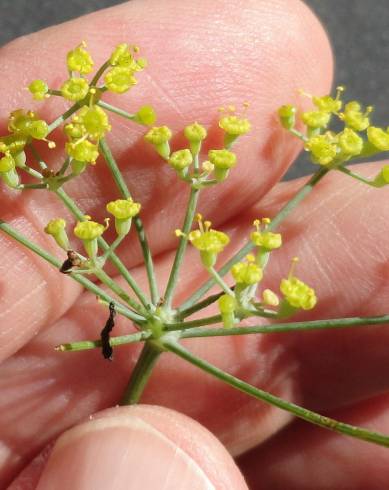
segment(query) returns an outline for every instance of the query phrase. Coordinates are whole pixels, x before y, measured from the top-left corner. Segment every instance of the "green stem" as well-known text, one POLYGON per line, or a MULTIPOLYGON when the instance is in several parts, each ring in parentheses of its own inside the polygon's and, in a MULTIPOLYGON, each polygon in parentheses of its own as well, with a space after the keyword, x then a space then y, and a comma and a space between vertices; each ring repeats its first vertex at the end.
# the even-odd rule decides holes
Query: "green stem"
POLYGON ((202 301, 199 302, 188 308, 181 310, 180 311, 179 315, 179 319, 183 319, 187 317, 200 310, 201 310, 214 303, 224 294, 226 294, 222 291, 213 295, 211 295, 206 298, 202 301))
POLYGON ((356 173, 345 167, 341 166, 340 166, 335 169, 359 181, 372 187, 378 187, 375 183, 375 182, 368 179, 356 173))
POLYGON ((359 439, 387 447, 389 447, 389 436, 384 435, 361 428, 337 421, 309 410, 290 402, 284 400, 265 391, 255 387, 225 372, 202 359, 195 356, 177 343, 173 341, 165 341, 164 345, 169 351, 174 353, 181 358, 194 365, 236 389, 264 402, 286 411, 306 421, 327 429, 359 439))
POLYGON ((295 136, 304 142, 307 142, 308 140, 308 138, 302 133, 294 128, 292 128, 288 130, 291 134, 295 136))
MULTIPOLYGON (((147 298, 135 280, 130 273, 127 268, 115 253, 110 253, 109 259, 115 266, 122 276, 127 282, 134 292, 142 304, 147 309, 149 309, 149 303, 147 298)), ((80 210, 76 204, 64 190, 61 188, 55 191, 56 194, 64 204, 69 211, 80 221, 84 221, 84 213, 80 210)), ((99 246, 104 252, 108 251, 110 247, 104 239, 100 237, 98 241, 99 246)))
POLYGON ((48 134, 49 134, 62 124, 65 121, 73 114, 79 109, 79 105, 77 103, 72 106, 64 113, 55 119, 48 127, 49 131, 48 134))
POLYGON ((18 191, 19 190, 38 189, 47 189, 47 184, 22 184, 17 187, 18 191))
MULTIPOLYGON (((145 318, 133 312, 119 303, 113 300, 113 298, 95 284, 83 276, 76 273, 71 273, 69 276, 95 295, 108 304, 113 301, 118 312, 124 316, 140 325, 144 323, 145 318)), ((62 262, 31 241, 26 237, 4 221, 0 220, 0 229, 8 235, 39 256, 58 269, 62 266, 62 262)))
POLYGON ((107 69, 111 66, 109 60, 108 60, 100 67, 94 76, 90 84, 90 86, 96 86, 96 85, 106 69, 107 69))
MULTIPOLYGON (((41 157, 35 147, 31 142, 29 146, 29 147, 33 155, 41 169, 43 170, 47 169, 47 165, 46 164, 41 157)), ((40 173, 40 178, 44 177, 41 174, 40 173)), ((37 178, 39 178, 38 176, 37 178)))
POLYGON ((67 156, 64 161, 64 162, 61 167, 61 168, 58 173, 60 176, 64 175, 70 164, 71 160, 69 156, 67 156))
MULTIPOLYGON (((376 325, 389 323, 389 315, 381 315, 383 316, 365 317, 354 317, 338 319, 319 320, 303 322, 284 323, 265 325, 248 326, 235 327, 226 329, 224 328, 197 328, 189 329, 181 334, 181 338, 204 337, 225 336, 236 335, 280 333, 295 331, 303 331, 329 329, 335 329, 353 327, 360 327, 370 325, 376 325)), ((186 325, 188 322, 184 322, 186 325)))
POLYGON ((229 288, 229 287, 224 281, 222 278, 214 268, 215 267, 208 267, 207 269, 209 273, 212 277, 214 282, 218 284, 226 294, 233 296, 234 295, 233 290, 229 288))
MULTIPOLYGON (((61 344, 55 347, 55 350, 63 352, 72 352, 95 349, 96 348, 101 348, 102 343, 100 339, 98 340, 90 341, 88 340, 76 342, 71 343, 61 344)), ((111 347, 115 347, 127 344, 143 341, 147 339, 151 336, 151 332, 139 332, 123 336, 111 337, 109 341, 111 347)))
MULTIPOLYGON (((295 195, 279 212, 267 228, 269 231, 276 228, 290 213, 312 190, 317 183, 327 174, 329 170, 321 166, 320 168, 301 188, 295 195)), ((201 299, 213 286, 215 282, 213 278, 211 278, 185 301, 178 310, 178 313, 190 307, 201 299)), ((220 276, 223 277, 230 269, 234 264, 241 260, 252 250, 253 246, 252 242, 249 242, 244 246, 218 271, 220 276)))
POLYGON ((105 102, 101 100, 96 104, 99 106, 104 109, 105 109, 122 117, 128 120, 134 121, 134 120, 136 116, 135 114, 131 114, 123 110, 105 102))
POLYGON ((115 281, 110 278, 110 276, 105 273, 102 269, 96 268, 93 272, 98 279, 109 288, 137 312, 142 315, 147 314, 142 307, 127 294, 115 281))
MULTIPOLYGON (((149 283, 151 298, 154 305, 158 303, 160 296, 158 290, 152 256, 145 234, 142 221, 139 216, 133 218, 138 235, 143 255, 149 283)), ((122 195, 126 199, 132 197, 120 171, 107 143, 103 137, 99 143, 100 148, 117 186, 122 195)))
POLYGON ((42 181, 43 177, 41 173, 27 166, 20 168, 29 175, 41 181, 42 181))
POLYGON ((139 358, 132 372, 129 383, 120 402, 121 405, 130 405, 138 403, 146 385, 150 377, 156 362, 159 356, 162 352, 157 346, 149 341, 145 343, 139 358))
POLYGON ((169 323, 165 325, 167 330, 171 331, 180 330, 192 329, 193 327, 197 327, 214 324, 219 323, 222 321, 221 315, 216 315, 212 316, 199 319, 185 322, 169 323))
POLYGON ((170 309, 176 285, 178 280, 178 276, 188 242, 188 238, 187 236, 191 229, 196 210, 199 194, 199 190, 191 189, 186 213, 182 230, 183 235, 181 236, 172 267, 166 289, 164 297, 166 308, 170 309))

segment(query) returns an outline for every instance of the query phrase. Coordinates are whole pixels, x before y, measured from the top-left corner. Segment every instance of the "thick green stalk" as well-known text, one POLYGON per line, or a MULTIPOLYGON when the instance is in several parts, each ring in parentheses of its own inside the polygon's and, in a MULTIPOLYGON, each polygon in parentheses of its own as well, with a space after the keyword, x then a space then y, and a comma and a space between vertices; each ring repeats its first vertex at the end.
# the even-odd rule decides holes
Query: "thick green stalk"
MULTIPOLYGON (((114 301, 117 311, 124 316, 138 324, 144 324, 145 318, 133 312, 127 308, 113 300, 113 298, 95 284, 80 274, 72 273, 69 276, 84 287, 102 300, 107 303, 114 301)), ((62 266, 62 262, 31 241, 26 237, 4 221, 0 220, 0 229, 8 235, 39 256, 58 269, 62 266)))
MULTIPOLYGON (((272 230, 276 228, 290 213, 312 190, 317 183, 330 171, 322 166, 302 187, 295 195, 279 212, 271 222, 267 229, 272 230)), ((178 314, 182 311, 187 309, 197 302, 212 288, 215 283, 214 278, 211 278, 185 301, 178 310, 178 314)), ((227 273, 234 264, 241 260, 252 250, 253 245, 250 241, 244 246, 217 272, 223 277, 227 273)))
POLYGON ((284 400, 265 391, 255 387, 223 371, 204 360, 193 355, 183 347, 174 341, 167 341, 163 344, 169 351, 174 353, 178 356, 231 386, 257 399, 286 411, 306 421, 327 429, 359 439, 387 447, 389 447, 389 436, 378 433, 337 421, 309 410, 290 402, 284 400))
MULTIPOLYGON (((389 324, 389 315, 381 315, 383 316, 365 317, 354 317, 337 319, 319 320, 303 322, 284 323, 264 325, 234 327, 232 328, 195 328, 187 329, 179 336, 182 338, 207 337, 226 336, 238 335, 279 333, 295 331, 303 331, 329 329, 336 329, 352 327, 359 327, 371 325, 389 324)), ((178 329, 184 325, 188 325, 190 322, 173 324, 178 329)))
POLYGON ((120 402, 121 405, 130 405, 138 403, 146 385, 150 377, 156 362, 162 351, 154 344, 149 341, 144 344, 144 345, 141 353, 131 375, 129 383, 120 402))
MULTIPOLYGON (((126 267, 115 253, 111 252, 108 258, 114 265, 132 289, 145 308, 148 309, 149 303, 147 298, 139 286, 126 267)), ((55 191, 56 194, 61 200, 70 212, 80 221, 84 220, 84 213, 81 211, 73 200, 62 188, 55 191)), ((111 248, 104 239, 100 237, 98 243, 101 249, 106 252, 111 248)))
POLYGON ((195 215, 199 194, 199 190, 191 188, 190 194, 186 213, 182 230, 183 234, 180 238, 179 244, 176 253, 167 285, 164 297, 165 304, 168 310, 170 309, 176 285, 178 280, 178 276, 188 242, 188 238, 187 236, 191 229, 195 215))
MULTIPOLYGON (((142 221, 139 216, 133 218, 138 235, 144 259, 144 261, 148 278, 152 302, 156 305, 160 298, 158 290, 152 256, 145 234, 142 221)), ((120 171, 107 143, 103 137, 99 144, 102 153, 123 198, 127 199, 131 197, 131 195, 120 171)))

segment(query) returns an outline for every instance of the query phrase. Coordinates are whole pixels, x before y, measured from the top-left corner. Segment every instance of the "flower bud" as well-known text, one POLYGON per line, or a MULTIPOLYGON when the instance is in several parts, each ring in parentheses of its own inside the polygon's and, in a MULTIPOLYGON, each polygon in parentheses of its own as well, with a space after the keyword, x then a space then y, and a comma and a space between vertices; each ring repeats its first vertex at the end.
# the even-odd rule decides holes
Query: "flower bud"
POLYGON ((135 202, 130 198, 126 199, 118 199, 118 200, 109 202, 106 206, 106 210, 115 217, 115 228, 118 236, 124 236, 128 234, 130 230, 131 226, 132 218, 138 214, 141 208, 140 204, 135 202))
POLYGON ((234 327, 235 317, 234 313, 236 308, 236 301, 234 297, 227 294, 223 294, 218 300, 218 305, 222 318, 223 324, 225 328, 230 328, 234 327))
POLYGON ((109 218, 105 220, 105 225, 92 221, 89 216, 85 216, 85 221, 79 222, 74 229, 74 235, 78 238, 82 240, 85 249, 88 255, 91 259, 95 259, 97 255, 98 249, 97 239, 101 236, 108 227, 109 218))
POLYGON ((171 130, 166 126, 159 127, 154 127, 149 130, 146 134, 144 138, 148 143, 152 144, 159 155, 166 160, 169 158, 170 152, 170 148, 169 141, 172 136, 171 130))
POLYGON ((55 218, 48 223, 44 229, 45 233, 51 235, 59 246, 66 251, 70 249, 68 237, 66 231, 66 221, 61 218, 55 218))
POLYGON ((278 113, 280 120, 281 124, 285 129, 289 130, 293 128, 294 128, 295 124, 296 116, 296 109, 297 108, 292 105, 283 105, 278 109, 278 113))
POLYGON ((190 145, 190 149, 193 156, 199 154, 201 147, 202 141, 207 137, 207 132, 205 128, 199 123, 195 122, 193 124, 186 126, 184 130, 184 134, 190 145))
POLYGON ((231 168, 235 167, 236 163, 236 155, 230 151, 225 149, 220 150, 209 150, 208 155, 209 160, 215 167, 214 171, 215 179, 220 182, 224 180, 228 177, 229 172, 231 168))

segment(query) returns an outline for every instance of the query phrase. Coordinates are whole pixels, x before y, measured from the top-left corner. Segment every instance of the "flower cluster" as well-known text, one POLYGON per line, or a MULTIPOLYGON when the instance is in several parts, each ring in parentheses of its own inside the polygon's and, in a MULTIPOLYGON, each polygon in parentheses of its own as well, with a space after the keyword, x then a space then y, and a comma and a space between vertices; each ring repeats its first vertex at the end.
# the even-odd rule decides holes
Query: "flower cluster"
MULTIPOLYGON (((373 109, 370 105, 364 109, 359 101, 351 101, 345 104, 341 97, 344 87, 338 87, 335 98, 328 95, 320 97, 302 93, 312 99, 315 109, 301 113, 300 118, 305 127, 305 132, 300 132, 296 127, 296 120, 297 108, 291 105, 283 105, 278 112, 282 126, 303 140, 305 150, 309 152, 313 163, 329 168, 339 168, 352 159, 366 157, 382 152, 389 151, 389 128, 380 128, 371 125, 370 116, 373 109), (330 123, 335 119, 343 125, 341 130, 336 132, 329 129, 330 123)), ((380 186, 388 184, 388 169, 378 175, 372 185, 380 186)))
MULTIPOLYGON (((0 176, 7 185, 12 188, 17 188, 20 181, 19 175, 16 169, 25 167, 26 160, 25 147, 34 140, 46 140, 49 130, 47 123, 38 116, 36 112, 19 109, 12 112, 9 117, 8 122, 8 128, 9 134, 0 138, 0 176)), ((53 142, 48 142, 50 147, 54 146, 53 142)))
POLYGON ((235 263, 229 271, 236 285, 231 290, 214 269, 218 256, 230 242, 229 236, 224 232, 212 229, 211 221, 205 221, 199 213, 196 218, 198 223, 198 229, 185 234, 180 230, 176 230, 176 235, 187 239, 200 253, 200 257, 203 265, 218 281, 223 287, 225 292, 218 300, 219 311, 225 327, 232 327, 237 320, 259 312, 264 312, 270 307, 272 308, 266 312, 275 317, 286 317, 292 315, 299 309, 308 310, 313 308, 316 303, 316 297, 313 289, 305 284, 293 274, 294 265, 297 259, 293 260, 292 266, 287 278, 282 280, 280 284, 280 291, 283 296, 282 302, 276 293, 266 287, 260 294, 260 299, 257 298, 257 289, 263 278, 265 267, 271 252, 281 247, 282 243, 282 234, 271 232, 268 228, 271 223, 270 218, 256 219, 254 223, 255 231, 250 234, 250 239, 253 247, 256 251, 256 255, 250 254, 246 256, 245 260, 235 263))
MULTIPOLYGON (((104 225, 100 223, 93 221, 90 216, 85 215, 83 221, 78 221, 73 230, 74 236, 82 241, 83 245, 88 257, 92 260, 91 266, 95 267, 97 265, 102 266, 104 261, 99 264, 98 260, 98 240, 107 229, 109 225, 110 218, 105 218, 104 225)), ((106 210, 115 218, 115 229, 120 242, 130 232, 132 219, 140 213, 141 205, 130 198, 126 199, 120 199, 106 203, 106 210)), ((70 245, 66 230, 66 221, 62 218, 53 218, 46 226, 44 230, 47 234, 52 236, 56 242, 63 250, 70 251, 70 245)), ((88 262, 83 258, 81 254, 78 254, 79 258, 83 260, 82 265, 88 267, 88 262)))
POLYGON ((236 166, 237 160, 236 154, 229 150, 237 138, 249 132, 252 127, 248 119, 240 117, 235 114, 229 114, 220 118, 219 123, 219 127, 224 131, 224 148, 220 149, 213 149, 208 152, 208 159, 204 160, 200 166, 199 159, 202 143, 207 138, 207 132, 204 126, 196 122, 185 127, 184 130, 184 135, 188 142, 188 148, 183 149, 171 152, 170 145, 170 141, 172 137, 172 131, 166 126, 152 127, 145 136, 145 140, 153 146, 155 150, 168 164, 177 174, 181 179, 190 183, 196 188, 200 188, 223 181, 228 177, 230 170, 236 166))

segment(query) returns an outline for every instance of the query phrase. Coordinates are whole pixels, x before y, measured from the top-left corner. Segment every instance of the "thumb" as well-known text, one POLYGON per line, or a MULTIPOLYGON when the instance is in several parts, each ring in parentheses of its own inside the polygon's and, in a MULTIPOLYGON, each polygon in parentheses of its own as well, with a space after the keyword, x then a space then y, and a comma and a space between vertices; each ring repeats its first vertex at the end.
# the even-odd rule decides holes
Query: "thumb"
POLYGON ((156 489, 172 490, 185 489, 198 490, 207 489, 232 489, 239 490, 248 488, 243 478, 228 452, 214 436, 195 421, 177 412, 160 407, 143 405, 130 407, 118 407, 101 412, 90 420, 64 433, 57 441, 37 486, 37 490, 55 489, 90 490, 102 490, 113 489, 117 490, 156 489))

